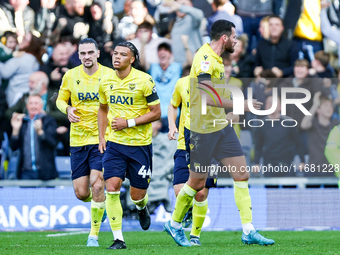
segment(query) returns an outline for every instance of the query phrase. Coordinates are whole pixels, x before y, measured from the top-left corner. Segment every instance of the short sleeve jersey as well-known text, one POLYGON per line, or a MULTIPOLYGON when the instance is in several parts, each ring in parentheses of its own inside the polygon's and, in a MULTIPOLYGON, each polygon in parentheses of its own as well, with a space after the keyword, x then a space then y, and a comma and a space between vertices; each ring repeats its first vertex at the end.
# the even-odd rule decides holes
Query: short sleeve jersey
POLYGON ((190 83, 190 76, 186 76, 178 80, 175 86, 173 94, 171 100, 171 104, 175 107, 179 107, 181 104, 181 110, 179 128, 179 134, 177 142, 177 149, 181 150, 185 150, 184 128, 184 124, 186 119, 189 118, 189 103, 190 97, 189 93, 190 83))
POLYGON ((91 76, 84 71, 82 65, 76 67, 66 72, 62 80, 62 84, 58 95, 57 106, 60 111, 67 114, 66 110, 69 105, 69 101, 71 98, 71 105, 76 108, 75 114, 80 117, 80 122, 71 123, 70 138, 70 146, 81 146, 99 143, 99 134, 98 130, 97 117, 99 106, 99 94, 98 94, 100 79, 105 75, 112 72, 112 69, 106 67, 99 64, 99 66, 97 71, 91 76))
MULTIPOLYGON (((158 98, 154 82, 151 76, 136 69, 132 68, 128 76, 121 80, 114 71, 107 75, 102 77, 99 90, 99 97, 100 103, 109 105, 109 116, 127 119, 133 119, 143 115, 149 112, 149 106, 159 104, 160 102, 158 98)), ((146 123, 148 124, 139 125, 132 127, 125 128, 119 131, 112 131, 108 137, 108 141, 114 142, 120 144, 132 146, 142 146, 151 144, 152 140, 152 127, 151 123, 146 123)))
POLYGON ((193 61, 190 73, 190 118, 187 119, 185 123, 185 127, 197 133, 211 133, 219 131, 228 125, 227 123, 215 125, 215 120, 226 119, 225 109, 219 107, 207 106, 206 115, 203 115, 201 110, 202 106, 201 90, 205 90, 208 96, 213 96, 217 98, 215 105, 220 105, 220 98, 222 97, 230 99, 230 91, 224 88, 214 88, 218 84, 225 84, 225 72, 222 58, 213 51, 209 44, 204 44, 198 51, 193 61), (209 75, 213 85, 205 84, 202 83, 198 84, 198 77, 202 75, 209 75))

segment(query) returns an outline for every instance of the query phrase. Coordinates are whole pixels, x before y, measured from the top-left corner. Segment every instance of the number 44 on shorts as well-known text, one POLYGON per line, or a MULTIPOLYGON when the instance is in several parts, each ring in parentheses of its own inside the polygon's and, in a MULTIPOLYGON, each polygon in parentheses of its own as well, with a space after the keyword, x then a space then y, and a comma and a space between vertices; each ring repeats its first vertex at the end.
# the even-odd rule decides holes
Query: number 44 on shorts
POLYGON ((138 172, 139 173, 137 174, 142 176, 142 178, 146 178, 146 176, 147 176, 151 177, 151 173, 150 166, 148 170, 145 169, 145 165, 143 165, 138 172))

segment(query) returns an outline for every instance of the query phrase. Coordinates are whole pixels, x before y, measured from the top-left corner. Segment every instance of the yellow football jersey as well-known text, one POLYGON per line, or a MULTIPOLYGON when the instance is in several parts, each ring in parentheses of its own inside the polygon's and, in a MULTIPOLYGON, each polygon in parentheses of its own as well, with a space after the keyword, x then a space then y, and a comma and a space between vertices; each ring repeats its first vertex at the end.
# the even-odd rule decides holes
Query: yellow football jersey
MULTIPOLYGON (((133 119, 143 115, 149 112, 149 105, 156 105, 160 103, 156 92, 156 88, 153 80, 151 76, 136 69, 132 68, 128 76, 122 80, 114 72, 109 75, 104 76, 101 81, 99 91, 99 99, 101 104, 108 104, 110 116, 118 118, 133 119)), ((126 128, 119 131, 111 131, 108 140, 119 144, 134 146, 142 146, 151 144, 152 140, 152 127, 151 123, 126 128)), ((110 123, 113 119, 108 119, 110 123)))
POLYGON ((74 147, 100 143, 99 142, 99 136, 97 120, 97 115, 99 107, 99 95, 98 93, 100 80, 105 75, 113 72, 113 70, 99 64, 99 68, 93 75, 89 76, 83 69, 82 65, 76 67, 66 72, 62 80, 62 82, 56 104, 59 110, 66 114, 67 114, 66 110, 69 105, 69 101, 71 98, 71 105, 77 109, 75 114, 80 117, 80 121, 75 123, 71 123, 70 138, 70 145, 74 147))
POLYGON ((177 142, 177 149, 181 150, 185 150, 186 149, 185 145, 184 132, 184 124, 186 119, 189 118, 189 106, 190 96, 189 92, 190 84, 190 76, 186 76, 178 80, 175 86, 173 94, 171 99, 171 103, 174 107, 178 107, 182 105, 180 117, 180 121, 178 130, 179 134, 177 142))
MULTIPOLYGON (((230 99, 230 91, 224 88, 214 88, 216 84, 225 84, 225 72, 222 58, 213 51, 209 44, 204 44, 198 51, 193 61, 190 73, 190 118, 187 119, 185 123, 185 127, 197 133, 210 133, 219 131, 228 125, 227 123, 223 124, 216 124, 214 127, 214 120, 226 119, 225 109, 216 107, 208 106, 207 107, 206 115, 202 115, 201 110, 201 95, 197 78, 199 75, 210 74, 213 87, 201 84, 203 90, 207 91, 208 96, 218 93, 217 97, 230 99)), ((219 100, 216 100, 216 105, 220 105, 219 100)))

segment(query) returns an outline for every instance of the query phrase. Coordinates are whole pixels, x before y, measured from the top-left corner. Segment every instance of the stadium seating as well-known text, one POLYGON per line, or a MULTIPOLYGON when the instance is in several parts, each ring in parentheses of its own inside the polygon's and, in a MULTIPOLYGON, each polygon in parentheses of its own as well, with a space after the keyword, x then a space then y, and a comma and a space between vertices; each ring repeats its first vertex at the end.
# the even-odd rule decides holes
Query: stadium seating
POLYGON ((68 156, 57 156, 55 159, 56 163, 56 167, 59 174, 59 179, 71 179, 71 168, 70 157, 68 156))

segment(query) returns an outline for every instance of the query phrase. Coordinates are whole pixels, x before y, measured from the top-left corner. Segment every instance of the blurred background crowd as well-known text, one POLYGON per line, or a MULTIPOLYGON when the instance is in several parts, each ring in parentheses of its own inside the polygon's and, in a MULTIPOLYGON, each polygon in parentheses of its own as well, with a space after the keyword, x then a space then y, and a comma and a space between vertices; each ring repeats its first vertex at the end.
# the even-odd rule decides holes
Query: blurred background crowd
MULTIPOLYGON (((140 69, 150 74, 154 78, 161 103, 162 119, 154 124, 155 164, 155 175, 164 178, 171 170, 176 142, 165 139, 168 129, 167 110, 175 84, 179 78, 188 75, 195 51, 205 43, 211 42, 209 35, 212 24, 219 19, 231 20, 236 26, 237 42, 234 53, 222 56, 227 82, 241 88, 249 99, 248 88, 252 88, 252 97, 263 102, 263 109, 270 109, 273 100, 272 89, 277 87, 279 92, 285 87, 305 88, 311 92, 311 100, 303 105, 313 116, 306 116, 294 106, 288 106, 286 115, 282 115, 280 107, 264 119, 280 119, 275 122, 265 121, 263 126, 258 128, 250 127, 248 120, 263 118, 249 113, 239 119, 241 124, 235 125, 249 165, 287 166, 293 163, 300 166, 301 172, 265 174, 254 172, 254 176, 275 177, 286 176, 335 177, 324 151, 330 131, 339 126, 340 82, 339 64, 340 60, 340 4, 338 0, 177 0, 0 0, 0 76, 1 80, 0 97, 0 139, 2 146, 1 179, 53 179, 58 177, 58 169, 53 158, 69 156, 69 122, 66 116, 56 108, 56 101, 63 76, 67 70, 81 64, 77 53, 78 41, 89 36, 97 41, 100 51, 99 63, 112 68, 111 55, 116 44, 127 40, 135 44, 140 53, 140 69), (290 118, 296 120, 297 124, 294 128, 286 128, 280 123, 290 118), (309 171, 311 163, 328 171, 309 171), (14 166, 15 171, 9 171, 14 166)), ((286 96, 292 99, 299 99, 302 95, 291 93, 286 96)))

